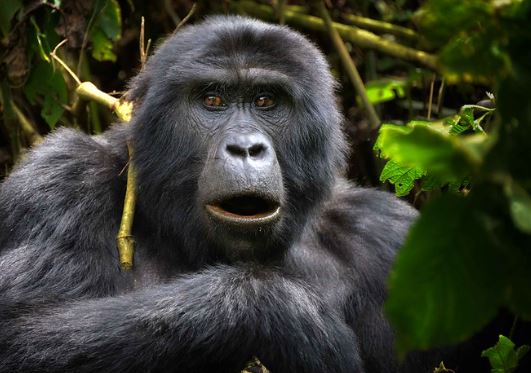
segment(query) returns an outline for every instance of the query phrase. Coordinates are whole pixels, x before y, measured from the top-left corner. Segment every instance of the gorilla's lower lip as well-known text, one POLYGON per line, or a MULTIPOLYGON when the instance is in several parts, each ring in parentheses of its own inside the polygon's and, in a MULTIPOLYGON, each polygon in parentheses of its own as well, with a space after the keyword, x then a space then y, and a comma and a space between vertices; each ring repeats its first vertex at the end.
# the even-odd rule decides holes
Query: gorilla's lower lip
POLYGON ((236 224, 256 224, 258 225, 270 223, 276 220, 280 217, 280 207, 279 203, 258 196, 248 195, 230 197, 213 203, 206 204, 206 209, 211 216, 224 222, 236 224))

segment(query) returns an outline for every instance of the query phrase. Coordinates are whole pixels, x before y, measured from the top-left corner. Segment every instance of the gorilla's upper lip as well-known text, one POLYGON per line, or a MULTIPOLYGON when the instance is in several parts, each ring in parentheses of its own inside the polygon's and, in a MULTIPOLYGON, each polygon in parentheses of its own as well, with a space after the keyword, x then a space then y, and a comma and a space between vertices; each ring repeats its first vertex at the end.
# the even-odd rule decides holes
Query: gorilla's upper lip
POLYGON ((228 196, 206 204, 206 211, 213 217, 224 222, 240 225, 248 224, 259 225, 271 223, 277 220, 280 216, 280 203, 270 198, 255 194, 241 194, 228 196))

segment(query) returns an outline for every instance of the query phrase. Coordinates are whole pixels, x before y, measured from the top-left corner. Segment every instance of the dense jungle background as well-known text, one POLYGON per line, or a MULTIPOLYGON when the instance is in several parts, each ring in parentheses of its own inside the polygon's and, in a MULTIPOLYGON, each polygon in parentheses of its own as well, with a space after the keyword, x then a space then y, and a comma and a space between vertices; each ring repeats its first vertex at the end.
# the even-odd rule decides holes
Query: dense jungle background
MULTIPOLYGON (((155 44, 184 25, 214 14, 240 14, 287 25, 309 36, 324 52, 341 87, 337 93, 346 119, 344 126, 351 145, 348 177, 360 184, 390 190, 421 209, 421 218, 414 226, 390 276, 386 313, 396 329, 399 352, 450 345, 475 337, 478 355, 483 354, 483 366, 468 367, 468 372, 524 372, 531 364, 529 320, 531 316, 531 102, 531 1, 527 0, 355 0, 300 1, 286 0, 259 1, 117 0, 35 0, 0 0, 0 181, 30 148, 59 126, 74 127, 95 135, 119 120, 111 109, 75 91, 81 81, 89 81, 116 98, 126 94, 128 80, 137 73, 155 44)), ((441 366, 436 371, 465 371, 463 367, 441 366)))

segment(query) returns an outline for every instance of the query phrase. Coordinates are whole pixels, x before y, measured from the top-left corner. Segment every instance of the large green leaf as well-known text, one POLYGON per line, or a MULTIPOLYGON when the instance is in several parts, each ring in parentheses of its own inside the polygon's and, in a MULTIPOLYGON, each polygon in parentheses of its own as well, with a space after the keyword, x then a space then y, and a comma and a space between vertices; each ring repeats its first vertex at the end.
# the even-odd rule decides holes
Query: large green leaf
POLYGON ((486 218, 475 211, 474 206, 470 199, 451 195, 445 195, 424 208, 421 216, 413 227, 405 244, 399 253, 389 280, 390 291, 386 307, 386 312, 397 332, 397 342, 399 352, 452 344, 463 340, 486 324, 496 313, 504 298, 506 268, 499 252, 493 242, 486 218))
POLYGON ((448 127, 438 123, 428 124, 424 122, 411 122, 406 126, 401 126, 385 124, 381 127, 375 148, 380 151, 382 156, 393 160, 402 165, 426 170, 431 174, 446 180, 460 179, 474 172, 481 164, 483 156, 488 149, 489 143, 484 135, 480 134, 464 136, 454 136, 448 133, 448 127))

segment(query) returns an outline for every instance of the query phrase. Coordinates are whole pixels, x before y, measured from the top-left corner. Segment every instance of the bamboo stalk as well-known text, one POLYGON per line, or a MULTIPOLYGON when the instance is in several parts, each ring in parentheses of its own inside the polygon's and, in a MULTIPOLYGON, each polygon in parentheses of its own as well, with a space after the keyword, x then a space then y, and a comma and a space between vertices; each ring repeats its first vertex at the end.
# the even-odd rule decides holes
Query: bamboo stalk
POLYGON ((333 27, 333 23, 329 14, 323 1, 320 1, 318 7, 321 15, 335 47, 354 87, 355 90, 360 97, 364 107, 367 113, 371 129, 376 129, 380 126, 380 121, 374 107, 368 98, 364 84, 354 63, 342 39, 337 30, 333 27))
POLYGON ((127 173, 127 185, 124 200, 124 207, 122 211, 122 216, 118 233, 116 237, 117 245, 119 253, 119 260, 122 269, 127 271, 132 269, 134 262, 134 237, 132 234, 132 230, 134 219, 134 215, 136 204, 136 176, 135 169, 131 160, 133 156, 133 147, 128 143, 129 163, 127 173))
MULTIPOLYGON (((128 144, 129 161, 127 172, 127 182, 121 221, 118 233, 116 237, 120 266, 124 271, 128 271, 132 269, 134 262, 134 239, 132 232, 136 202, 136 193, 135 170, 134 166, 132 162, 133 152, 132 146, 128 144)), ((129 122, 132 115, 132 103, 115 98, 101 91, 92 82, 81 82, 75 92, 81 97, 101 104, 114 111, 118 118, 124 122, 129 122)))
MULTIPOLYGON (((417 50, 386 39, 371 32, 360 28, 339 23, 333 21, 333 28, 336 29, 343 40, 351 42, 361 47, 369 48, 402 59, 416 62, 436 71, 438 70, 438 64, 435 56, 423 51, 417 50)), ((292 11, 286 8, 283 14, 287 23, 298 27, 321 32, 326 31, 326 26, 321 18, 292 11)), ((231 5, 236 12, 246 14, 271 21, 276 21, 274 11, 269 5, 260 5, 250 1, 242 0, 244 1, 231 2, 231 5)))
POLYGON ((417 32, 411 29, 393 24, 391 23, 351 14, 345 14, 341 16, 348 22, 359 27, 365 28, 376 32, 393 34, 394 35, 416 41, 420 38, 417 32))
POLYGON ((19 108, 13 103, 13 109, 22 130, 25 136, 32 145, 40 143, 43 139, 41 135, 36 131, 33 125, 19 108))

